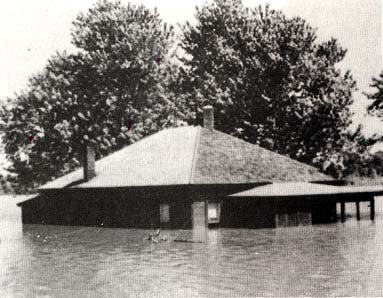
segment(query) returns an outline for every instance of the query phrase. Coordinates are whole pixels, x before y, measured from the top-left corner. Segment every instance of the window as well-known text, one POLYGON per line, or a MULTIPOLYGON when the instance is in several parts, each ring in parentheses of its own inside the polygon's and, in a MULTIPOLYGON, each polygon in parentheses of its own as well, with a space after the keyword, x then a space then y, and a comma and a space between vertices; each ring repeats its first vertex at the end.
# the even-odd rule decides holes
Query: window
POLYGON ((220 203, 218 202, 209 202, 208 205, 208 223, 219 223, 220 221, 220 203))
POLYGON ((169 204, 160 204, 160 223, 168 223, 170 220, 170 208, 169 204))

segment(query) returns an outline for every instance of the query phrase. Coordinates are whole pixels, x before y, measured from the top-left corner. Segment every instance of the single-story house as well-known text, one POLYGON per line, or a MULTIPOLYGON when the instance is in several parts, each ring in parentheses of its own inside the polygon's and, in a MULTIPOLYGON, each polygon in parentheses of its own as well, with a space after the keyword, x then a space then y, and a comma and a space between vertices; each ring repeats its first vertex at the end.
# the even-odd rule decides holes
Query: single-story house
MULTIPOLYGON (((30 224, 75 225, 135 228, 165 228, 188 229, 199 225, 233 228, 258 228, 275 227, 288 220, 297 224, 331 222, 336 220, 336 200, 340 195, 336 186, 339 182, 312 167, 223 133, 214 129, 214 115, 212 106, 206 106, 204 110, 204 126, 187 126, 162 130, 97 161, 93 147, 87 146, 84 167, 59 178, 40 187, 38 196, 20 203, 23 223, 30 224), (300 195, 291 191, 292 183, 300 183, 304 186, 300 195)), ((371 200, 372 194, 365 190, 360 192, 351 198, 371 200)))

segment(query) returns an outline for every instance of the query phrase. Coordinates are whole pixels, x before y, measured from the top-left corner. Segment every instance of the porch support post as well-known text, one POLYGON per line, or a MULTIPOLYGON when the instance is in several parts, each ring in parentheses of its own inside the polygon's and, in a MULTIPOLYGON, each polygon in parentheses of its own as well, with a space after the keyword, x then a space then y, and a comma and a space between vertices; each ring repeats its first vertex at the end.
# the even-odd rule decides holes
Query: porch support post
POLYGON ((360 202, 358 199, 356 202, 356 211, 357 219, 359 222, 360 218, 360 202))
POLYGON ((345 202, 343 201, 341 201, 341 222, 345 222, 346 218, 345 217, 345 202))
POLYGON ((373 220, 375 219, 375 200, 373 196, 370 200, 370 219, 373 220))

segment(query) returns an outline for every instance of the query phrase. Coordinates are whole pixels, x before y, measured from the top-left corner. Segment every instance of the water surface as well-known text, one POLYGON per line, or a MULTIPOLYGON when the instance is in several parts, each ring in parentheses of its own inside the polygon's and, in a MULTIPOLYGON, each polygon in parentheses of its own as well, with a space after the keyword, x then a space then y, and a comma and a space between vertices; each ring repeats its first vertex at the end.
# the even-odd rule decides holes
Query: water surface
POLYGON ((383 296, 383 215, 381 205, 377 202, 377 214, 375 222, 369 221, 366 209, 360 222, 352 218, 345 223, 289 228, 254 230, 239 230, 231 229, 211 230, 204 234, 197 232, 181 230, 162 232, 168 241, 155 244, 144 240, 149 230, 139 230, 29 225, 21 226, 19 210, 8 200, 0 200, 0 297, 63 297, 224 297, 247 296, 383 296), (204 243, 176 243, 172 239, 202 239, 204 243))

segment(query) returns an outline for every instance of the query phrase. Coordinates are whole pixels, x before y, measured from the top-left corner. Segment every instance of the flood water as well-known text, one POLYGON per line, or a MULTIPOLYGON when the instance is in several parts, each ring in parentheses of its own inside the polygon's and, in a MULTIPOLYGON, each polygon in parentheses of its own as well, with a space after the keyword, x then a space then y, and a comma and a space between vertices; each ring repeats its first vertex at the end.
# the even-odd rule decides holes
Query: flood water
POLYGON ((367 205, 360 222, 350 217, 345 223, 276 229, 250 230, 219 229, 209 230, 206 234, 190 231, 162 231, 168 241, 156 244, 143 240, 150 231, 140 230, 28 225, 21 226, 19 209, 9 202, 0 198, 0 297, 64 297, 225 297, 248 296, 383 296, 383 215, 381 203, 377 199, 375 223, 368 220, 367 205), (203 243, 182 243, 170 241, 174 239, 194 239, 202 237, 203 243))

